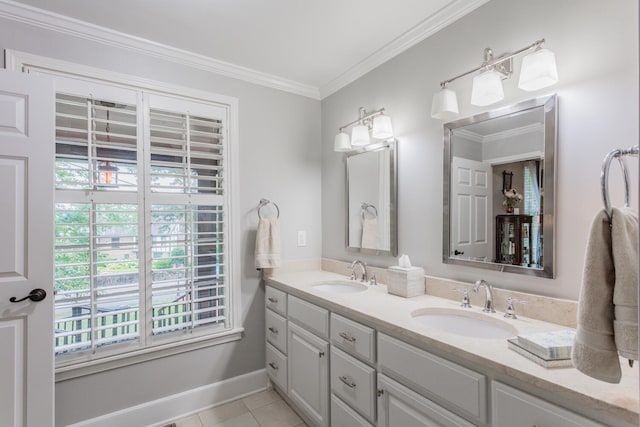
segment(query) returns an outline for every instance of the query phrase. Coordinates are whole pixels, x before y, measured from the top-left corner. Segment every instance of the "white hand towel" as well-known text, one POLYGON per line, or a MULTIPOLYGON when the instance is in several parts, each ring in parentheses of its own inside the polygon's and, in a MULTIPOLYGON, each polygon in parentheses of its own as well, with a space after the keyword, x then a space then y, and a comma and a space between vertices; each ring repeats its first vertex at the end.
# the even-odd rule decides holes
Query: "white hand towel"
POLYGON ((378 223, 377 218, 367 218, 363 220, 362 240, 361 243, 361 248, 378 249, 380 248, 379 242, 378 223))
POLYGON ((256 269, 269 268, 276 268, 282 265, 281 251, 280 227, 278 218, 264 218, 259 220, 256 236, 255 253, 255 265, 256 269))
POLYGON ((595 217, 592 224, 586 250, 582 281, 578 305, 577 331, 572 351, 572 361, 574 366, 583 373, 594 378, 611 383, 619 383, 621 376, 620 363, 614 339, 613 321, 614 317, 613 296, 614 292, 615 276, 611 240, 611 231, 607 214, 603 209, 595 217))
POLYGON ((612 249, 615 274, 615 285, 613 297, 614 309, 614 335, 619 355, 631 360, 638 360, 638 236, 638 215, 636 211, 628 208, 621 209, 613 208, 612 219, 612 249))

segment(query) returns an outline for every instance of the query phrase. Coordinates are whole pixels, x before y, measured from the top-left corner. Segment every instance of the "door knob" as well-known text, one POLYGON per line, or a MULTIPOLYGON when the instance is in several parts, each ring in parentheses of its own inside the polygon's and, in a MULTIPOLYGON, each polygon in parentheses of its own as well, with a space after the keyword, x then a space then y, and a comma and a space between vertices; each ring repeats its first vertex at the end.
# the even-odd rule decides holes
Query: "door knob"
POLYGON ((45 290, 41 289, 33 289, 28 295, 20 299, 18 299, 15 297, 11 297, 9 300, 10 302, 15 303, 23 301, 29 299, 34 302, 38 302, 43 300, 45 299, 47 294, 45 290))

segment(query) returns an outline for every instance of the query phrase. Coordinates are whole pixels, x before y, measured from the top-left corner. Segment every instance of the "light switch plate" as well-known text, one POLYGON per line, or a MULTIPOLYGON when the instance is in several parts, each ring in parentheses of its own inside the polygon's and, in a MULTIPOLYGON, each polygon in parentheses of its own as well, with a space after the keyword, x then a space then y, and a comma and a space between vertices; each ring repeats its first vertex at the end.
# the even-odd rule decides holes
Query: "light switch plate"
POLYGON ((307 245, 307 239, 306 232, 305 230, 301 230, 297 232, 297 245, 298 247, 302 247, 307 245))

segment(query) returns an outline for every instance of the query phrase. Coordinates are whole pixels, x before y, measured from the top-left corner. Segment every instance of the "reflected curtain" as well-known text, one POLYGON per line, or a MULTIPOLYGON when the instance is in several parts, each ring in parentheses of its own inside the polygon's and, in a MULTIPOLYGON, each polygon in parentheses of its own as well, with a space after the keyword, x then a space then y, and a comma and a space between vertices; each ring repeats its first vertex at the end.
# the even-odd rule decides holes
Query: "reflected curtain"
POLYGON ((531 235, 532 242, 531 255, 531 263, 535 265, 540 265, 541 241, 541 231, 540 227, 541 219, 541 197, 539 181, 539 161, 531 160, 524 163, 525 177, 527 174, 529 178, 528 183, 525 179, 525 214, 533 216, 531 235))

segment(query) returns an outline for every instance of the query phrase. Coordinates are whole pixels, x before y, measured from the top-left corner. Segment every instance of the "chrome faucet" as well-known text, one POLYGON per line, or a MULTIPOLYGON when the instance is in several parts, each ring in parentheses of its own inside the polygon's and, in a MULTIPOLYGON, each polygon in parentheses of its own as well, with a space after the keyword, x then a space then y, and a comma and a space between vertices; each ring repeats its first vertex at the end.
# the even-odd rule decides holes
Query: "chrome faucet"
POLYGON ((366 282, 367 278, 367 274, 366 265, 365 263, 359 260, 354 260, 350 266, 349 268, 351 271, 351 280, 355 280, 356 279, 355 266, 359 264, 362 270, 361 282, 366 282))
POLYGON ((482 279, 475 282, 472 288, 473 292, 477 293, 480 286, 484 286, 485 290, 485 302, 483 312, 492 313, 496 313, 493 304, 493 289, 491 285, 487 282, 482 279))

